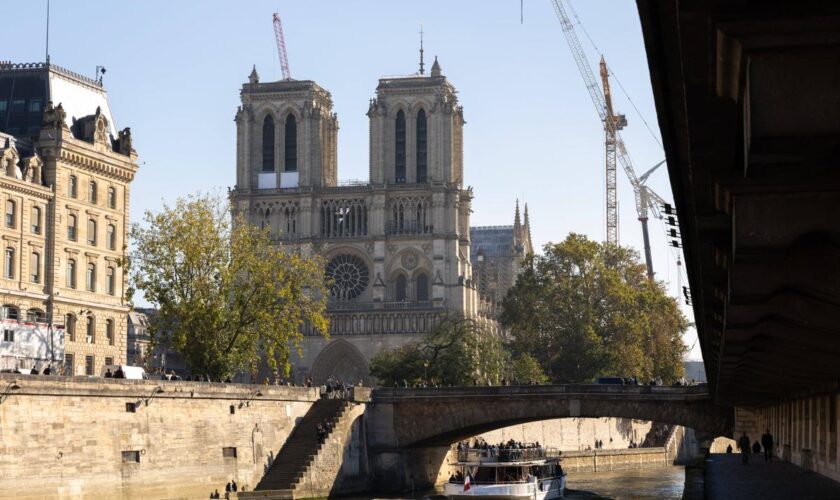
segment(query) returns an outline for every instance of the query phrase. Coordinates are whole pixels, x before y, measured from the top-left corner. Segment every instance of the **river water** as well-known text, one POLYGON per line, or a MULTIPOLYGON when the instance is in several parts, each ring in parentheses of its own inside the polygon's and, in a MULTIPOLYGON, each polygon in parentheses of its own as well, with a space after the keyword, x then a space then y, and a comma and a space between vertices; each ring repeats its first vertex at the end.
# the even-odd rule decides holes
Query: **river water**
MULTIPOLYGON (((585 472, 569 472, 567 478, 567 490, 565 498, 570 499, 607 500, 637 500, 660 499, 664 500, 681 499, 684 487, 684 468, 679 466, 662 467, 599 473, 585 472)), ((392 497, 355 497, 351 500, 370 500, 374 498, 442 499, 441 491, 427 491, 392 497)))

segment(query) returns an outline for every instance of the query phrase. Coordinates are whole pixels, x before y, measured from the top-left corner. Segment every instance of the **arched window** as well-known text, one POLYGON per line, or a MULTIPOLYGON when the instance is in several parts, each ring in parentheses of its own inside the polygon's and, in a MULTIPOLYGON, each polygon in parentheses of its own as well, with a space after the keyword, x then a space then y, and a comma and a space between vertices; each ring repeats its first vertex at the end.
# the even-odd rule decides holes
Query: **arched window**
POLYGON ((416 182, 426 182, 427 174, 427 123, 425 111, 421 109, 418 113, 416 121, 416 182))
POLYGON ((31 232, 35 234, 41 234, 41 208, 37 206, 33 206, 31 214, 31 232))
POLYGON ((284 157, 285 165, 284 170, 287 172, 292 172, 297 171, 297 133, 296 120, 293 114, 289 114, 286 119, 285 126, 285 152, 284 157))
POLYGON ((6 212, 5 223, 7 227, 11 228, 15 228, 16 214, 16 205, 15 201, 11 200, 7 200, 6 205, 6 212))
POLYGON ((30 258, 30 275, 32 283, 40 283, 40 254, 37 252, 32 252, 30 258))
POLYGON ((11 247, 7 247, 5 251, 4 268, 4 278, 14 279, 15 257, 15 249, 11 247))
POLYGON ((77 241, 77 217, 73 214, 68 214, 67 231, 67 236, 68 240, 73 241, 77 241))
POLYGON ((108 341, 109 345, 114 345, 115 340, 114 329, 114 321, 111 319, 106 319, 106 337, 108 341))
POLYGON ((429 280, 427 274, 421 272, 416 278, 416 301, 421 302, 425 302, 429 300, 429 280))
POLYGON ((116 207, 116 189, 113 187, 109 187, 107 193, 107 203, 109 208, 115 209, 116 207))
POLYGON ((76 289, 76 260, 72 258, 68 259, 67 268, 66 286, 69 288, 76 289))
POLYGON ((115 295, 115 269, 109 266, 106 270, 107 286, 107 291, 109 295, 115 295))
POLYGON ((70 175, 68 182, 68 196, 72 198, 76 198, 78 190, 78 183, 76 175, 70 175))
POLYGON ((89 219, 87 226, 87 241, 89 245, 94 246, 96 245, 97 227, 97 222, 93 219, 89 219))
POLYGON ((95 318, 92 316, 87 316, 86 331, 86 342, 91 344, 95 343, 95 318))
POLYGON ((65 319, 65 333, 67 340, 71 341, 75 341, 76 323, 76 317, 72 314, 66 314, 65 319))
POLYGON ((89 263, 87 266, 87 278, 86 283, 88 291, 96 291, 96 265, 93 263, 89 263))
POLYGON ((94 181, 90 181, 88 187, 88 201, 95 204, 97 201, 97 183, 94 181))
POLYGON ((106 245, 109 250, 115 250, 116 246, 116 229, 114 224, 108 224, 106 231, 106 245))
POLYGON ((18 308, 12 305, 3 305, 2 310, 2 319, 15 320, 19 320, 19 312, 18 308))
POLYGON ((395 125, 395 183, 406 183, 406 122, 404 113, 401 109, 397 114, 395 125))
POLYGON ((395 300, 398 302, 402 302, 406 301, 407 297, 407 283, 406 276, 402 274, 399 274, 396 279, 395 284, 395 300))
POLYGON ((262 132, 262 172, 273 172, 275 169, 274 161, 275 157, 275 127, 273 118, 269 115, 264 118, 262 132))
POLYGON ((29 322, 46 323, 46 315, 43 310, 37 309, 29 309, 27 312, 27 321, 29 322))

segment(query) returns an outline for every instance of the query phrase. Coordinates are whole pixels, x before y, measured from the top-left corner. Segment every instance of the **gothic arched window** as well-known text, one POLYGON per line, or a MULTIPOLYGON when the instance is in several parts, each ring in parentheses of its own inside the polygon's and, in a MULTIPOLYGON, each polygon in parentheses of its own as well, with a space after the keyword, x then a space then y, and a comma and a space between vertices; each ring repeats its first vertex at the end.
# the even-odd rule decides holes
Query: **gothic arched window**
POLYGON ((426 182, 427 172, 427 123, 425 111, 421 109, 418 113, 416 121, 416 182, 426 182))
POLYGON ((285 126, 285 165, 284 170, 287 172, 292 172, 297 171, 297 129, 295 115, 289 114, 286 119, 285 126))
POLYGON ((397 114, 395 125, 395 183, 406 183, 406 122, 404 113, 401 109, 397 114))
POLYGON ((395 280, 395 300, 398 302, 403 302, 407 300, 407 283, 406 276, 400 273, 395 280))
POLYGON ((274 171, 274 156, 275 151, 274 147, 275 129, 273 118, 270 115, 265 117, 262 130, 262 172, 270 172, 274 171))
POLYGON ((429 282, 427 274, 421 272, 416 278, 416 293, 415 297, 417 302, 425 302, 429 300, 429 282))

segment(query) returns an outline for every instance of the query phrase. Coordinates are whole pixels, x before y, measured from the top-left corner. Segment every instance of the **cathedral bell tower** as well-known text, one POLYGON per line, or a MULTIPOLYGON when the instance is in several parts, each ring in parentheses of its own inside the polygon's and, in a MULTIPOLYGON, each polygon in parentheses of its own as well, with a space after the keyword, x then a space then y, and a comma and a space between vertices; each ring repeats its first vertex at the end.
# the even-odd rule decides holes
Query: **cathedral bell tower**
POLYGON ((237 133, 237 188, 248 190, 327 186, 335 186, 337 173, 337 116, 332 111, 332 101, 330 93, 311 80, 288 80, 260 83, 255 67, 249 77, 249 82, 243 85, 241 92, 241 105, 236 113, 237 133))
POLYGON ((442 73, 436 57, 429 76, 422 71, 410 76, 380 79, 376 92, 376 98, 371 100, 368 112, 370 136, 370 183, 375 184, 392 184, 439 183, 461 185, 463 181, 462 148, 463 108, 459 106, 455 89, 442 73))

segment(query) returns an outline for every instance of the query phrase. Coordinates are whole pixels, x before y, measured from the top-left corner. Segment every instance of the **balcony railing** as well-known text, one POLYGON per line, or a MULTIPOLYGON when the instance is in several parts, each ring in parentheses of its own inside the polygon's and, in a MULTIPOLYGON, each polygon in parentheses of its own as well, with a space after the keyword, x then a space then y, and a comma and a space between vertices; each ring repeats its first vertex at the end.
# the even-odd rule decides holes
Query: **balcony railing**
POLYGON ((487 449, 474 449, 474 448, 458 450, 458 461, 463 462, 518 462, 560 457, 560 451, 555 448, 542 448, 544 447, 519 449, 509 448, 488 447, 487 449))
POLYGON ((328 303, 328 312, 337 311, 373 311, 414 310, 436 308, 443 308, 443 303, 435 303, 431 301, 415 301, 411 302, 407 301, 368 302, 362 302, 342 301, 336 300, 328 303))
POLYGON ((433 225, 429 224, 424 224, 420 221, 388 221, 386 225, 386 234, 392 235, 409 234, 431 234, 434 230, 433 225))

